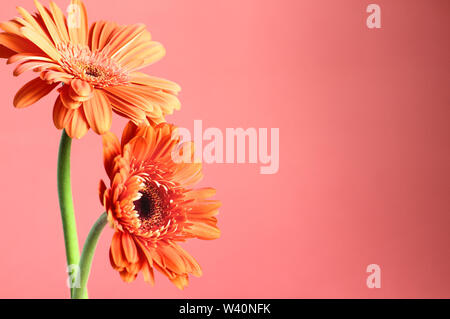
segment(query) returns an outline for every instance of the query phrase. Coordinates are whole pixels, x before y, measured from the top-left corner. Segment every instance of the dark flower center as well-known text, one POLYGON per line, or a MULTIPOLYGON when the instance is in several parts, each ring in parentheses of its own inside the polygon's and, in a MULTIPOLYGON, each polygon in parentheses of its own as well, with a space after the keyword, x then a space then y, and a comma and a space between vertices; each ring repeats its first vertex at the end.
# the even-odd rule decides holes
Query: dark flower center
POLYGON ((149 230, 155 227, 159 227, 163 225, 164 217, 164 203, 161 197, 157 187, 153 186, 149 186, 139 192, 141 193, 142 197, 134 202, 135 209, 139 215, 139 218, 141 222, 141 229, 145 231, 149 230))
POLYGON ((85 70, 86 74, 92 77, 101 77, 103 74, 103 72, 97 67, 90 65, 89 65, 85 67, 85 70))

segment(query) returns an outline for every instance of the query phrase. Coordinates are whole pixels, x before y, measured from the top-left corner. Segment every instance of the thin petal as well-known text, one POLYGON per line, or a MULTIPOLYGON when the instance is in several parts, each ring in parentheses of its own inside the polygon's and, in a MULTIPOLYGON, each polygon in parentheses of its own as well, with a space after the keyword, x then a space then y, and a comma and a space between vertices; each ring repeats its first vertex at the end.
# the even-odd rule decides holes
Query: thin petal
POLYGON ((166 267, 172 271, 178 274, 182 274, 186 273, 186 269, 184 261, 177 252, 172 246, 165 244, 167 245, 162 245, 158 248, 162 254, 166 267))
POLYGON ((60 8, 52 1, 50 3, 50 8, 53 18, 54 21, 56 25, 57 30, 61 39, 65 42, 69 42, 69 37, 66 22, 65 16, 64 15, 60 8))
POLYGON ((101 204, 104 205, 104 195, 107 188, 104 181, 102 180, 100 180, 99 187, 99 199, 101 204))
POLYGON ((129 263, 137 263, 139 260, 138 252, 136 246, 136 245, 132 237, 129 233, 125 232, 123 232, 122 237, 122 245, 125 256, 129 263))
POLYGON ((148 263, 149 262, 144 261, 143 265, 141 269, 144 279, 144 281, 152 285, 154 285, 154 275, 153 270, 148 263))
POLYGON ((128 118, 136 123, 140 123, 146 120, 146 113, 140 108, 136 107, 134 103, 128 100, 124 97, 120 97, 116 94, 111 92, 111 87, 104 90, 108 93, 108 98, 112 105, 114 111, 119 114, 128 118))
POLYGON ((61 56, 59 52, 58 52, 54 46, 46 36, 43 36, 39 33, 33 29, 29 27, 22 27, 21 30, 23 36, 35 44, 44 52, 50 57, 56 61, 60 62, 61 56))
POLYGON ((53 120, 56 128, 61 129, 65 128, 68 125, 69 121, 73 115, 73 110, 71 110, 65 107, 61 101, 60 97, 59 96, 56 100, 53 110, 53 120))
POLYGON ((0 58, 3 58, 8 59, 12 56, 16 54, 16 52, 8 48, 3 45, 0 44, 0 58))
POLYGON ((59 65, 52 63, 45 62, 41 61, 28 61, 17 65, 13 72, 13 76, 18 76, 27 71, 34 70, 34 71, 38 71, 44 69, 59 69, 59 65))
POLYGON ((116 231, 113 236, 110 249, 112 260, 117 267, 123 267, 127 264, 126 263, 123 253, 121 240, 121 236, 122 232, 118 231, 116 231))
POLYGON ((28 106, 36 102, 49 93, 58 85, 56 84, 48 84, 44 81, 38 77, 25 84, 16 94, 13 102, 15 107, 19 108, 23 108, 28 106))
POLYGON ((112 111, 111 104, 109 100, 103 92, 99 90, 94 90, 93 97, 87 101, 83 102, 83 108, 87 119, 90 126, 95 132, 99 134, 103 134, 109 130, 111 126, 112 118, 112 111))
POLYGON ((106 132, 106 133, 102 135, 103 151, 103 156, 105 169, 107 173, 110 178, 112 177, 113 161, 115 157, 121 153, 121 147, 118 139, 116 135, 110 132, 106 132))
POLYGON ((35 45, 30 41, 18 35, 10 33, 0 33, 0 44, 18 53, 26 53, 33 52, 38 53, 43 51, 35 45))
POLYGON ((65 128, 68 135, 72 138, 76 138, 78 139, 84 136, 87 132, 89 128, 89 126, 83 110, 83 108, 78 108, 74 110, 73 111, 73 115, 69 122, 66 126, 65 128))
POLYGON ((76 109, 80 107, 82 103, 73 99, 70 93, 71 89, 70 85, 64 85, 60 90, 60 97, 62 102, 66 108, 71 109, 76 109))
POLYGON ((45 9, 39 1, 35 0, 35 4, 50 35, 52 39, 54 44, 57 44, 61 42, 61 39, 56 26, 53 20, 50 16, 46 8, 45 9))
POLYGON ((52 70, 46 70, 42 72, 40 76, 42 80, 46 81, 48 83, 62 82, 63 83, 69 85, 71 81, 73 78, 73 76, 64 72, 60 72, 52 70))
POLYGON ((147 46, 143 46, 141 49, 131 52, 122 58, 121 65, 130 70, 136 71, 152 64, 158 61, 164 57, 166 53, 165 49, 162 44, 158 42, 153 41, 147 46), (135 58, 138 56, 140 58, 135 58))
POLYGON ((87 12, 85 7, 82 1, 78 0, 71 0, 71 4, 69 8, 68 18, 67 21, 69 34, 71 42, 84 45, 87 45, 88 35, 88 25, 87 12))
POLYGON ((188 228, 190 229, 186 230, 186 231, 190 233, 199 239, 208 240, 216 239, 220 237, 220 231, 217 227, 210 225, 209 225, 202 223, 194 223, 193 225, 188 228))
POLYGON ((88 100, 92 97, 94 89, 93 88, 89 83, 80 79, 73 79, 70 84, 72 90, 68 92, 70 93, 73 100, 83 102, 88 100))
POLYGON ((179 85, 171 81, 164 79, 147 75, 147 74, 139 72, 134 72, 129 75, 131 83, 149 86, 150 87, 163 90, 174 94, 178 93, 181 89, 179 85))

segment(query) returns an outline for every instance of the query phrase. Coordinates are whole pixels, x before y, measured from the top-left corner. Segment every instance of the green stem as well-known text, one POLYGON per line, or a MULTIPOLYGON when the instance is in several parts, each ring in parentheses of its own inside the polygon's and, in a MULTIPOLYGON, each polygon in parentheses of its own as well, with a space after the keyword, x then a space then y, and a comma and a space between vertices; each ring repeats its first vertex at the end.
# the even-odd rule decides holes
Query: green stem
MULTIPOLYGON (((76 223, 74 212, 71 186, 70 171, 71 138, 66 134, 65 130, 63 130, 60 143, 58 158, 57 174, 58 192, 64 236, 67 262, 68 267, 74 267, 70 265, 78 265, 79 259, 79 247, 77 234, 76 223)), ((73 296, 72 290, 70 295, 73 296)))
POLYGON ((107 214, 103 213, 98 219, 93 226, 89 233, 84 245, 79 264, 80 268, 80 288, 74 288, 74 299, 87 299, 87 284, 89 277, 92 261, 95 251, 96 246, 101 233, 103 229, 107 222, 107 214))

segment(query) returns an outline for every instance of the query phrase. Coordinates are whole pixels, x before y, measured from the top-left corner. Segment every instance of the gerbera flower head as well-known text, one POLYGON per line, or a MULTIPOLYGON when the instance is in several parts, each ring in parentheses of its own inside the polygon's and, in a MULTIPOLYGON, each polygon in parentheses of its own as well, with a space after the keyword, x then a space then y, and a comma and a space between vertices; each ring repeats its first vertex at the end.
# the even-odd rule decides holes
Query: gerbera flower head
POLYGON ((18 63, 13 74, 17 76, 28 70, 36 71, 40 75, 24 85, 17 93, 14 99, 14 105, 18 108, 24 108, 36 102, 58 87, 59 95, 53 108, 53 118, 55 126, 59 129, 65 128, 70 137, 81 138, 91 127, 98 135, 110 130, 112 111, 137 123, 159 123, 164 121, 164 116, 179 108, 180 104, 176 96, 180 89, 178 85, 170 81, 147 75, 138 71, 162 58, 165 54, 164 48, 160 43, 153 41, 145 26, 141 24, 122 26, 113 22, 99 21, 88 27, 87 14, 84 4, 77 0, 71 0, 73 15, 66 18, 59 7, 53 1, 47 9, 36 0, 37 13, 33 15, 21 7, 17 8, 20 16, 8 21, 0 23, 0 27, 4 32, 0 33, 0 58, 7 58, 7 63, 18 63))
MULTIPOLYGON (((110 187, 101 180, 100 187, 100 199, 106 210, 109 223, 115 230, 110 249, 110 260, 113 268, 119 272, 122 279, 127 282, 133 281, 141 271, 145 281, 154 284, 153 268, 166 275, 180 290, 188 284, 188 275, 201 276, 200 265, 178 244, 190 238, 209 239, 218 239, 220 232, 216 225, 217 221, 216 216, 221 202, 209 199, 216 191, 211 188, 194 189, 191 187, 202 178, 202 165, 194 161, 193 155, 183 162, 172 160, 172 153, 188 150, 194 155, 192 142, 179 144, 180 140, 176 136, 176 127, 166 123, 155 125, 136 125, 130 121, 124 130, 121 142, 111 131, 103 135, 104 155, 104 165, 110 180, 110 187)), ((182 157, 186 158, 187 151, 182 157)))

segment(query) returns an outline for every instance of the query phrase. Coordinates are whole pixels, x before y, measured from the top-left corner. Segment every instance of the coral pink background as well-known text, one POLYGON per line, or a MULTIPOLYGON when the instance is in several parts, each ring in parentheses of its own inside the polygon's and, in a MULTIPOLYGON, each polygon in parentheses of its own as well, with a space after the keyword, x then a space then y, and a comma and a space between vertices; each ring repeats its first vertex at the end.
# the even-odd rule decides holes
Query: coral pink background
MULTIPOLYGON (((112 233, 109 228, 102 234, 95 258, 89 286, 90 296, 94 298, 170 298, 247 297, 266 298, 340 297, 450 297, 450 231, 449 69, 450 1, 375 1, 382 9, 382 28, 370 30, 365 25, 369 1, 233 0, 224 1, 192 0, 98 0, 86 2, 90 20, 107 19, 126 24, 141 22, 147 24, 155 39, 164 43, 168 53, 162 61, 148 68, 146 72, 171 79, 181 84, 182 110, 167 120, 191 129, 194 119, 202 119, 204 128, 280 127, 280 171, 274 175, 260 175, 258 164, 206 164, 203 184, 218 188, 217 198, 223 201, 219 225, 224 235, 217 241, 192 240, 184 245, 202 265, 204 277, 192 279, 187 289, 179 292, 163 275, 157 275, 155 287, 145 285, 141 276, 133 284, 124 284, 110 266, 107 253, 112 233), (367 289, 366 266, 373 263, 381 265, 381 289, 367 289)), ((12 67, 2 63, 0 72, 2 109, 0 120, 1 177, 0 294, 2 298, 67 297, 64 248, 56 191, 56 158, 60 133, 53 127, 51 116, 54 94, 25 110, 15 110, 12 105, 13 95, 30 75, 12 78, 12 67)), ((80 239, 84 240, 92 224, 102 211, 97 192, 98 181, 105 176, 102 165, 100 138, 91 132, 73 145, 73 185, 80 239)), ((17 0, 2 3, 1 21, 14 17, 16 4, 34 11, 32 0, 17 0)), ((115 116, 113 130, 118 134, 126 121, 115 116)), ((67 1, 56 1, 65 8, 67 1)))

